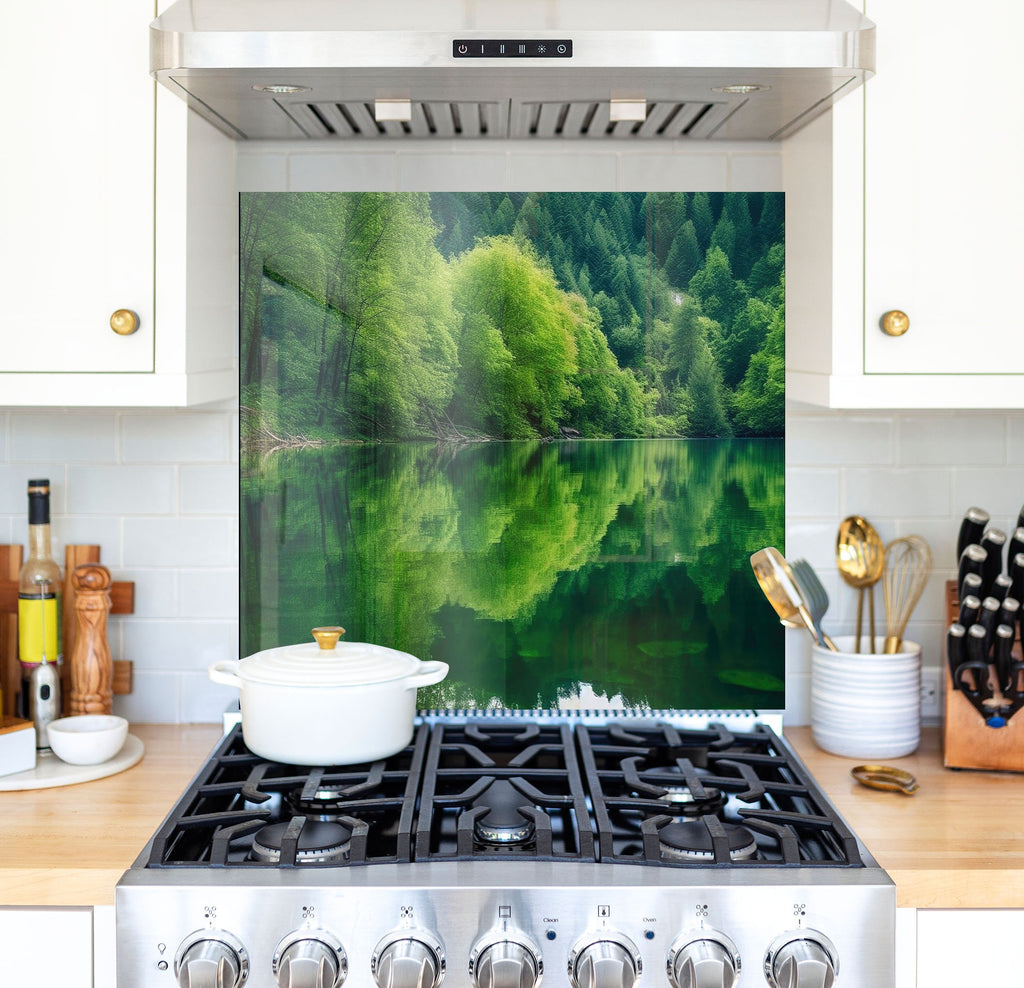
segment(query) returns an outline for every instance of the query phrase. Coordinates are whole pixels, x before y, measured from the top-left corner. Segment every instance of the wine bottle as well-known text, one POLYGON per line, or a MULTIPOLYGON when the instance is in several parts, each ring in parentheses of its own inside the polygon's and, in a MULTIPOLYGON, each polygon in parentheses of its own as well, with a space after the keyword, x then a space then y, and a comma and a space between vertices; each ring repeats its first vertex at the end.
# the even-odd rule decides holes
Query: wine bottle
POLYGON ((29 716, 30 680, 33 669, 43 663, 58 665, 61 661, 60 635, 62 582, 60 569, 52 556, 50 524, 50 487, 48 478, 28 481, 28 555, 19 573, 18 608, 19 652, 22 674, 22 716, 29 716))

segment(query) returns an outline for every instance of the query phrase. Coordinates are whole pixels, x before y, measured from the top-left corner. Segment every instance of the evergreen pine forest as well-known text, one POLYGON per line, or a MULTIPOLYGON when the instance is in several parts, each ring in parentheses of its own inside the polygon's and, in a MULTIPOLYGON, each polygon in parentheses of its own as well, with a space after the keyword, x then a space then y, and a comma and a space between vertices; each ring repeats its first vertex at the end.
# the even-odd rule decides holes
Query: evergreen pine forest
POLYGON ((244 441, 253 450, 270 441, 368 441, 584 438, 708 438, 782 436, 784 416, 784 202, 782 193, 362 193, 245 193, 241 198, 242 407, 244 441))

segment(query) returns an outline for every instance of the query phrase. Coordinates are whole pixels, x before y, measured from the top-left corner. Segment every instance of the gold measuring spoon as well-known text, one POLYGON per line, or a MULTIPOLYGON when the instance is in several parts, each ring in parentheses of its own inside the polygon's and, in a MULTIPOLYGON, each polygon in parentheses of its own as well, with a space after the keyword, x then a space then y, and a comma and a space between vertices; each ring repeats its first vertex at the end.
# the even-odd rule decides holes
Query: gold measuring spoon
POLYGON ((846 583, 859 591, 857 610, 856 635, 854 652, 859 652, 863 623, 863 604, 866 591, 869 605, 869 652, 875 653, 875 625, 873 588, 883 574, 885 552, 882 540, 875 528, 862 516, 849 516, 840 523, 836 545, 836 558, 838 571, 846 583))
POLYGON ((881 765, 860 765, 851 769, 851 775, 863 785, 872 788, 889 791, 897 791, 907 795, 913 795, 920 787, 914 776, 910 773, 898 768, 881 765))

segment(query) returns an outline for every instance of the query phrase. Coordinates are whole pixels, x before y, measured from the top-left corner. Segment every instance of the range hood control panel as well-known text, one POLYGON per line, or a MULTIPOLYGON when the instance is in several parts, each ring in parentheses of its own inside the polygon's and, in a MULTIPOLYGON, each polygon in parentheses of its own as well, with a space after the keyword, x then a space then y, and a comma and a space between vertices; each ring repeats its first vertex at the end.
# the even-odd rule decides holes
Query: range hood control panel
POLYGON ((507 39, 503 40, 455 39, 452 43, 452 53, 454 58, 571 58, 573 53, 573 44, 571 39, 545 39, 541 40, 507 39))

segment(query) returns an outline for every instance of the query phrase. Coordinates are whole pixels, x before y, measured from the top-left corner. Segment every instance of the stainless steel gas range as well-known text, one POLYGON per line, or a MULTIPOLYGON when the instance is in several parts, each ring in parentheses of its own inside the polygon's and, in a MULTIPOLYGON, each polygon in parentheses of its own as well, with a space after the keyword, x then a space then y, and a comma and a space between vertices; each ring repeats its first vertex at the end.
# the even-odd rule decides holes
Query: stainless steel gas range
POLYGON ((246 749, 238 726, 229 731, 117 888, 118 984, 124 988, 274 988, 435 988, 442 984, 483 988, 633 988, 634 984, 688 988, 770 985, 776 988, 893 988, 895 888, 775 730, 764 722, 629 715, 540 714, 481 714, 452 719, 424 716, 406 750, 373 764, 308 769, 267 762, 246 749))

